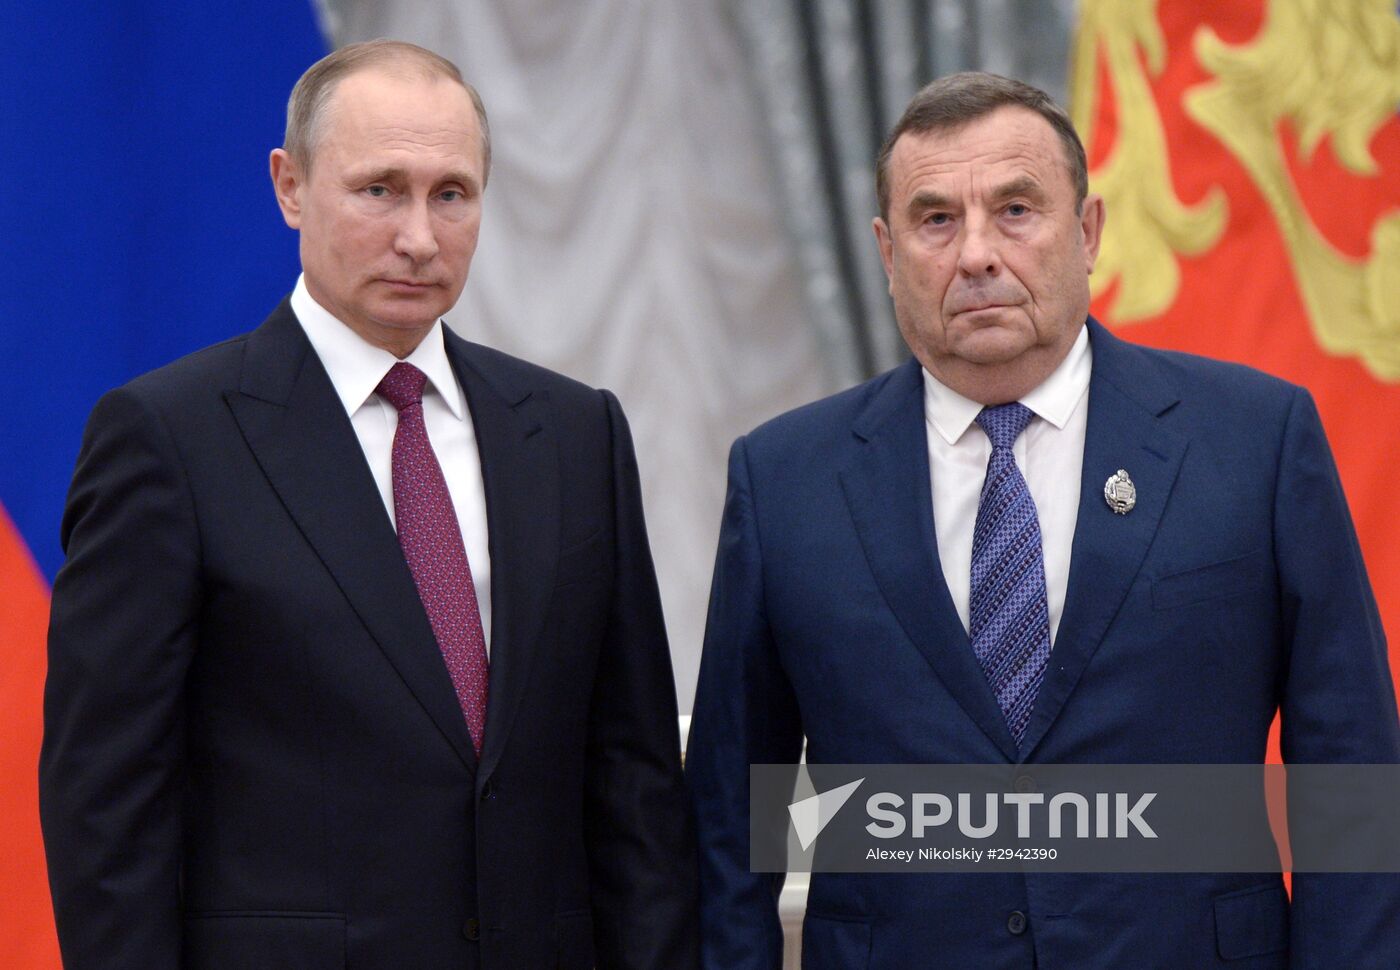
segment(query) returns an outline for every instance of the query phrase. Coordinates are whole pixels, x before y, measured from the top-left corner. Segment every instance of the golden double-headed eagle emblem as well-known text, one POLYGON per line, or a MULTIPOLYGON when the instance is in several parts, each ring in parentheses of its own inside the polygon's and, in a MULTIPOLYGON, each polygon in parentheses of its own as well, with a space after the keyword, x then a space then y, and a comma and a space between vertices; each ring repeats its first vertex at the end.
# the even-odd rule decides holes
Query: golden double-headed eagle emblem
MULTIPOLYGON (((1393 0, 1266 0, 1263 26, 1253 40, 1239 45, 1226 44, 1209 27, 1198 27, 1193 38, 1194 56, 1211 79, 1185 91, 1185 113, 1208 131, 1241 163, 1266 200, 1284 242, 1318 345, 1332 355, 1357 357, 1380 381, 1400 382, 1400 210, 1380 214, 1371 231, 1369 258, 1352 259, 1331 244, 1314 223, 1291 175, 1279 133, 1281 121, 1296 133, 1299 155, 1308 159, 1326 136, 1339 165, 1358 177, 1376 177, 1380 169, 1370 147, 1379 129, 1394 118, 1400 103, 1400 20, 1393 0)), ((1084 0, 1073 59, 1071 103, 1078 128, 1087 134, 1095 115, 1100 60, 1117 106, 1117 137, 1106 159, 1090 173, 1094 190, 1104 195, 1111 214, 1093 284, 1096 295, 1115 279, 1120 282, 1110 315, 1121 324, 1160 315, 1173 304, 1180 284, 1179 257, 1206 254, 1219 240, 1230 220, 1226 195, 1217 184, 1193 205, 1183 204, 1173 189, 1164 128, 1149 78, 1162 72, 1167 50, 1157 14, 1157 0, 1084 0)))

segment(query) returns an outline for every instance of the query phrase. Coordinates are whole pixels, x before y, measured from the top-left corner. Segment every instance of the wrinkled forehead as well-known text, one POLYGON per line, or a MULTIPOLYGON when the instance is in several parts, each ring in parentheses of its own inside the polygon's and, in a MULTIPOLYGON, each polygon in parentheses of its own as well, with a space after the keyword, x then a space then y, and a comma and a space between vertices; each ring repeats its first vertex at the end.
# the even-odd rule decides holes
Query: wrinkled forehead
POLYGON ((1006 182, 1030 180, 1052 191, 1059 188, 1073 192, 1071 172, 1062 144, 1050 124, 1028 109, 1008 105, 954 127, 902 134, 893 147, 890 158, 891 205, 898 208, 914 193, 937 188, 941 191, 984 191, 1006 182))

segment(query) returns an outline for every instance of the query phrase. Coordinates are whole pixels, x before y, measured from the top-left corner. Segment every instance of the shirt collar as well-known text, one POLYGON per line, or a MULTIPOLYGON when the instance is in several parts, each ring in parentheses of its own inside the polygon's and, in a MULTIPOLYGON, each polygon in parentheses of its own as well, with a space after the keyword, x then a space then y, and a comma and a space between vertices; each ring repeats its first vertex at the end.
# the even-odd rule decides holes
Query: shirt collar
MULTIPOLYGON (((1020 400, 1034 413, 1059 429, 1063 429, 1089 385, 1092 366, 1087 327, 1082 327, 1069 352, 1052 374, 1020 400)), ((923 368, 925 417, 948 444, 956 444, 983 409, 982 405, 948 388, 923 368)))
MULTIPOLYGON (((393 354, 368 342, 315 301, 305 286, 304 276, 299 276, 290 300, 292 309, 327 373, 348 414, 353 415, 366 403, 389 370, 399 360, 393 354)), ((442 321, 438 320, 405 361, 423 371, 427 378, 426 394, 435 389, 458 421, 464 417, 465 403, 446 352, 442 321)))

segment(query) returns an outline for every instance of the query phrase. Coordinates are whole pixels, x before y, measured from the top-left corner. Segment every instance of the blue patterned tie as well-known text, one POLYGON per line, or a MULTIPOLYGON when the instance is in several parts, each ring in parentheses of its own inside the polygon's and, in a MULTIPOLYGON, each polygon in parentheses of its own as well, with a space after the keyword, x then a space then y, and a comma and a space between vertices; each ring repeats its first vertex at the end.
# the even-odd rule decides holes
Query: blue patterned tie
POLYGON ((1033 413, 1019 402, 984 408, 976 420, 993 444, 974 529, 970 589, 970 634, 974 652, 996 696, 1017 745, 1021 744, 1048 661, 1050 646, 1047 597, 1041 534, 1035 503, 1013 456, 1013 443, 1030 421, 1033 413))

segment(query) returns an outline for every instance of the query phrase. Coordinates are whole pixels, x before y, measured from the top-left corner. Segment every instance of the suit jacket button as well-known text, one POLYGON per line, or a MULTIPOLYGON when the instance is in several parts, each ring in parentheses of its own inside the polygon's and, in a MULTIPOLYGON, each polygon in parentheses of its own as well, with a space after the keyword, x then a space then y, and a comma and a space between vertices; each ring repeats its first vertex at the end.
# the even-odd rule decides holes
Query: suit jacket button
POLYGON ((480 923, 478 918, 470 918, 464 924, 462 930, 464 937, 468 940, 477 942, 480 938, 480 923))
POLYGON ((1013 911, 1010 915, 1007 922, 1007 928, 1010 933, 1014 935, 1020 935, 1024 933, 1028 925, 1027 917, 1022 911, 1013 911))
POLYGON ((492 782, 489 780, 484 783, 481 793, 481 800, 485 801, 493 799, 495 796, 492 782))
POLYGON ((1014 788, 1017 793, 1031 793, 1036 791, 1037 787, 1033 778, 1028 775, 1018 775, 1014 781, 1014 788))

